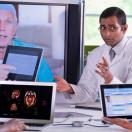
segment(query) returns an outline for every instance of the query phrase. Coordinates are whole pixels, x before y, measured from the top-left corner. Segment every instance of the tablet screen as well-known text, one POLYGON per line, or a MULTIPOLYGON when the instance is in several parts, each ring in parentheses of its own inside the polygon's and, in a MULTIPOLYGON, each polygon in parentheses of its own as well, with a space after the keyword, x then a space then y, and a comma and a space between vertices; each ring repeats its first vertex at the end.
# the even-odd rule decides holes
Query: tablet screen
POLYGON ((19 54, 9 53, 7 59, 6 64, 9 64, 15 66, 17 69, 14 71, 10 71, 13 73, 28 75, 32 75, 34 74, 35 66, 37 62, 38 57, 37 56, 29 55, 19 54), (28 63, 29 62, 31 63, 28 63))
POLYGON ((42 49, 36 48, 21 47, 17 46, 8 46, 6 52, 3 63, 6 64, 12 65, 12 66, 16 67, 16 70, 14 70, 10 71, 10 76, 14 76, 12 77, 15 78, 10 80, 15 80, 34 81, 36 77, 37 72, 39 65, 40 60, 42 52, 42 49))
POLYGON ((128 118, 128 119, 132 117, 132 84, 116 84, 114 85, 102 85, 101 88, 102 105, 103 109, 104 116, 111 117, 128 118))

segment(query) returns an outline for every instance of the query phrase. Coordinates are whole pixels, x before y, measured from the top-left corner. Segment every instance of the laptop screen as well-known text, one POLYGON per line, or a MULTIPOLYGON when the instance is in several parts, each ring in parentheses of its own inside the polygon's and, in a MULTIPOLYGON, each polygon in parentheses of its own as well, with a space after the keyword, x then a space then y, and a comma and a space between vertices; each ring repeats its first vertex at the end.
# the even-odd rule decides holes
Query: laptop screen
POLYGON ((111 117, 116 117, 125 118, 129 118, 127 119, 131 118, 132 114, 132 84, 115 84, 113 85, 101 85, 101 90, 102 104, 104 116, 111 117))
POLYGON ((37 120, 41 121, 41 120, 50 122, 53 115, 52 116, 53 111, 53 107, 55 98, 55 90, 54 83, 47 83, 29 82, 10 82, 6 81, 3 83, 4 82, 0 82, 0 117, 5 118, 12 118, 27 119, 25 120, 32 119, 37 120))

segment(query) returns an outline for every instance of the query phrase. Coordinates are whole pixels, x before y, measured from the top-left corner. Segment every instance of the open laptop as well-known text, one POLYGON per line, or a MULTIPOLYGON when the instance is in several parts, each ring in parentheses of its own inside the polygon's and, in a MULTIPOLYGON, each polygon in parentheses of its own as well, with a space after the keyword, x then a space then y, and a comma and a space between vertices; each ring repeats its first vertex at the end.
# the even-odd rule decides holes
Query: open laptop
POLYGON ((10 119, 15 118, 23 121, 27 124, 33 126, 28 128, 38 131, 40 129, 42 129, 44 125, 47 125, 52 123, 53 121, 53 117, 55 101, 56 89, 56 84, 54 83, 31 82, 17 81, 0 81, 0 122, 4 122, 10 119), (38 126, 42 126, 40 127, 36 127, 36 125, 38 126))
POLYGON ((112 84, 110 85, 101 85, 100 87, 101 99, 103 114, 104 116, 114 118, 126 118, 130 120, 132 119, 132 84, 112 84))

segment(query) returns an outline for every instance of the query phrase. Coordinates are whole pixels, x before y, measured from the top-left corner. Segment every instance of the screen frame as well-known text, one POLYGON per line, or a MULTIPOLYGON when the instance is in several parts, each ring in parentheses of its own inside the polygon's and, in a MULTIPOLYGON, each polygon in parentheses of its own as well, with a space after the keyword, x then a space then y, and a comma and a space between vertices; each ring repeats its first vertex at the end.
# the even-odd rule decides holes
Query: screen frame
MULTIPOLYGON (((8 45, 6 50, 5 55, 3 60, 3 64, 6 64, 8 57, 10 53, 16 54, 17 53, 19 55, 29 55, 29 54, 34 56, 38 56, 37 57, 36 65, 35 66, 33 75, 16 74, 15 73, 14 80, 23 81, 35 81, 36 79, 36 77, 38 72, 39 66, 41 62, 41 61, 43 50, 42 48, 36 48, 26 47, 16 46, 8 45)), ((10 79, 12 78, 9 78, 10 75, 14 73, 9 73, 8 80, 9 79, 10 79)), ((12 79, 13 80, 13 77, 12 79)))
POLYGON ((111 118, 121 118, 132 119, 132 115, 128 115, 124 116, 123 115, 121 116, 122 115, 118 116, 120 115, 115 116, 111 116, 107 115, 106 105, 105 100, 104 91, 105 89, 109 89, 112 88, 110 89, 115 88, 125 88, 123 87, 131 88, 132 90, 132 84, 109 84, 107 85, 100 85, 100 90, 101 104, 102 108, 103 116, 111 118))
POLYGON ((38 0, 40 1, 31 0, 27 2, 26 0, 9 0, 5 1, 3 0, 0 2, 5 3, 20 4, 24 4, 31 5, 29 4, 36 5, 50 5, 61 6, 65 6, 66 8, 65 30, 64 51, 64 79, 65 79, 70 83, 77 84, 77 83, 79 80, 83 70, 84 64, 84 48, 83 44, 84 20, 84 4, 85 4, 83 0, 73 0, 75 1, 67 0, 63 0, 62 2, 58 0, 51 1, 47 0, 46 1, 38 0))

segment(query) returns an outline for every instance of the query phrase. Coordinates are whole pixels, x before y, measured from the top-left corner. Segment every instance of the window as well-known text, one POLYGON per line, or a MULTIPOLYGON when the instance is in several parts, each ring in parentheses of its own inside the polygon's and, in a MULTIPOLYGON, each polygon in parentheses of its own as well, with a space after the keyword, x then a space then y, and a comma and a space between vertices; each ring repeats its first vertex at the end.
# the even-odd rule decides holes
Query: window
POLYGON ((113 1, 105 0, 86 0, 85 3, 85 15, 84 32, 84 45, 102 45, 104 43, 102 39, 98 30, 99 24, 99 17, 102 11, 108 7, 112 6, 116 6, 119 7, 124 10, 127 16, 127 19, 128 29, 126 34, 129 36, 132 36, 132 10, 131 6, 132 4, 132 0, 111 0, 113 1))

